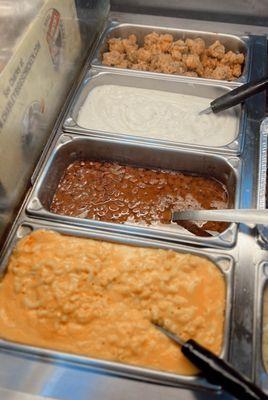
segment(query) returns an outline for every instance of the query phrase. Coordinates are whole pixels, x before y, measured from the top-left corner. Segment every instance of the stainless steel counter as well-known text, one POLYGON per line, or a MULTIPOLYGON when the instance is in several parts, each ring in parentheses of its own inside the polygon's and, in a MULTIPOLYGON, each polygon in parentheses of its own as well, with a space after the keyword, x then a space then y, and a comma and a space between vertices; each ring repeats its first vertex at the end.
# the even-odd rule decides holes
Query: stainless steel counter
MULTIPOLYGON (((0 389, 0 397, 1 399, 10 400, 40 400, 44 399, 44 397, 26 394, 12 390, 2 389, 0 389)), ((46 397, 47 400, 52 400, 54 399, 50 398, 46 397)))
MULTIPOLYGON (((35 396, 50 397, 54 399, 69 400, 134 400, 138 399, 175 400, 181 399, 186 400, 210 400, 215 398, 215 395, 210 395, 207 393, 195 392, 154 384, 116 377, 106 374, 98 373, 82 368, 43 362, 10 354, 1 353, 0 363, 6 367, 1 367, 0 378, 0 385, 13 391, 29 393, 35 396)), ((219 396, 215 399, 221 400, 227 400, 232 399, 228 396, 219 396)), ((0 397, 2 400, 13 400, 12 396, 11 398, 0 397)), ((23 396, 14 398, 14 399, 27 400, 23 396)), ((31 398, 30 396, 28 400, 36 400, 31 398)))
MULTIPOLYGON (((42 357, 28 353, 9 350, 0 345, 0 399, 24 399, 23 395, 18 398, 20 392, 35 396, 47 397, 65 400, 134 400, 139 399, 170 400, 177 399, 189 400, 232 399, 228 395, 211 393, 203 391, 193 391, 116 376, 103 370, 98 370, 91 367, 60 359, 55 360, 48 355, 42 357)), ((242 372, 251 377, 255 376, 255 343, 254 326, 259 322, 255 320, 256 291, 257 269, 261 262, 268 259, 268 251, 262 248, 258 240, 257 229, 240 226, 237 236, 236 245, 226 251, 236 260, 234 279, 234 293, 232 310, 229 361, 242 372)), ((241 177, 241 192, 239 201, 241 208, 255 207, 257 202, 259 121, 264 116, 264 95, 260 94, 254 98, 254 102, 248 102, 248 120, 245 145, 242 155, 243 163, 241 177)), ((176 27, 239 34, 248 34, 249 30, 247 26, 184 20, 180 19, 130 15, 126 14, 111 13, 110 18, 124 22, 139 23, 154 25, 176 27)), ((266 65, 264 61, 259 64, 252 64, 251 78, 261 76, 266 72, 266 65)), ((257 57, 265 52, 263 41, 256 38, 253 57, 257 57)), ((21 218, 22 222, 25 217, 25 208, 23 208, 21 218)))

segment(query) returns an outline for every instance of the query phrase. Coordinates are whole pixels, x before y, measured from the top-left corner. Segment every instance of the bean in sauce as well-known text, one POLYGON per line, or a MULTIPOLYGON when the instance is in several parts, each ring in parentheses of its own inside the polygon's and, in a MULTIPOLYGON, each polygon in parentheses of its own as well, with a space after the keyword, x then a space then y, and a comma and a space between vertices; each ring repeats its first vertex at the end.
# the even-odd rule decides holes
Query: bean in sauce
MULTIPOLYGON (((213 178, 188 174, 172 171, 141 168, 109 162, 85 161, 76 161, 68 167, 61 179, 52 201, 50 211, 64 215, 116 223, 140 223, 148 225, 163 224, 171 224, 171 210, 202 209, 216 209, 228 207, 228 194, 225 186, 213 178)), ((203 229, 220 232, 226 229, 226 223, 208 222, 203 225, 203 229)))

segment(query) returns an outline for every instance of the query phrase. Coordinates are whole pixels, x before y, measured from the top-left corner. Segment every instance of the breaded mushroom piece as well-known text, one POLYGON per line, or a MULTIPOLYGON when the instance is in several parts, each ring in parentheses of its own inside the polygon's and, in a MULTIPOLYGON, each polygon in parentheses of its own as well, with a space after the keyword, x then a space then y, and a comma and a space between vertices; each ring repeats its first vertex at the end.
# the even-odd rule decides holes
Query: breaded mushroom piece
POLYGON ((223 57, 221 60, 221 63, 226 64, 243 64, 245 60, 245 58, 243 54, 241 53, 237 54, 231 51, 228 51, 223 57))
POLYGON ((186 41, 185 42, 189 49, 189 50, 192 54, 196 54, 200 56, 200 55, 204 53, 205 49, 205 44, 204 40, 200 38, 195 38, 197 39, 186 39, 186 41))
POLYGON ((206 52, 202 54, 200 58, 203 66, 204 68, 208 68, 213 69, 217 67, 219 62, 216 58, 210 57, 206 54, 208 53, 206 52))
POLYGON ((199 37, 174 40, 174 37, 170 34, 159 34, 156 32, 151 32, 144 37, 143 43, 138 43, 137 36, 132 34, 125 38, 110 38, 107 42, 109 51, 103 54, 103 64, 108 66, 141 70, 161 73, 178 74, 193 77, 199 77, 222 80, 232 80, 241 76, 245 57, 243 53, 236 53, 230 50, 226 52, 225 47, 218 39, 208 47, 203 39, 199 37))
POLYGON ((225 49, 224 45, 219 42, 219 40, 217 40, 208 48, 207 53, 209 56, 214 57, 220 60, 221 59, 224 57, 225 53, 225 49))
POLYGON ((169 34, 161 34, 159 38, 159 47, 161 51, 161 52, 168 53, 171 49, 173 41, 173 36, 169 34))
POLYGON ((107 52, 103 54, 103 64, 109 66, 117 66, 117 65, 122 63, 125 59, 125 55, 123 52, 123 54, 117 51, 113 50, 114 51, 107 52))
POLYGON ((142 61, 139 62, 135 64, 132 64, 130 68, 134 70, 137 69, 135 70, 148 71, 149 69, 148 64, 146 62, 142 61))
POLYGON ((198 74, 196 72, 192 71, 188 71, 182 74, 185 76, 192 77, 198 77, 198 74))
POLYGON ((150 51, 145 49, 146 48, 139 48, 137 51, 137 57, 138 61, 148 62, 149 63, 151 61, 152 57, 152 55, 150 51))
POLYGON ((182 40, 180 39, 178 40, 173 42, 172 49, 175 49, 181 52, 182 54, 187 53, 188 53, 188 48, 187 44, 182 40))
POLYGON ((127 39, 123 39, 122 42, 126 53, 130 51, 137 50, 138 48, 137 39, 136 35, 132 34, 127 39))
POLYGON ((144 46, 147 50, 148 49, 153 45, 157 43, 158 43, 159 39, 159 35, 155 32, 151 32, 153 33, 147 34, 144 38, 144 46))
POLYGON ((218 65, 212 73, 211 77, 214 79, 223 80, 232 80, 233 78, 232 72, 230 67, 226 65, 221 65, 223 66, 218 65))
POLYGON ((198 55, 196 54, 189 54, 183 58, 183 60, 188 69, 192 71, 196 71, 198 75, 200 75, 201 76, 203 72, 203 66, 198 55))
POLYGON ((231 68, 233 76, 237 78, 241 76, 242 73, 241 64, 236 64, 232 66, 231 67, 231 68))
POLYGON ((124 44, 123 46, 123 41, 119 38, 112 38, 108 40, 108 45, 110 53, 111 52, 115 51, 120 53, 124 53, 125 51, 124 44))
POLYGON ((173 62, 172 58, 170 54, 166 54, 162 53, 157 55, 156 55, 152 58, 151 67, 157 72, 164 72, 164 70, 167 70, 169 65, 173 62))

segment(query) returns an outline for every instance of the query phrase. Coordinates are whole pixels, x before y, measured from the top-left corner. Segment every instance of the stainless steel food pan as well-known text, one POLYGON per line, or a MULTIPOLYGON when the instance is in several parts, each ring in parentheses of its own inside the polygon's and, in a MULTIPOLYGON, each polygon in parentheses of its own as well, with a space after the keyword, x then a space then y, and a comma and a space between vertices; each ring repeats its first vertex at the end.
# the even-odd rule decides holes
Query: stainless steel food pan
MULTIPOLYGON (((159 34, 163 34, 165 33, 172 34, 175 40, 181 39, 185 40, 187 38, 194 39, 199 37, 203 39, 208 47, 217 40, 218 40, 225 46, 228 51, 239 52, 243 53, 245 56, 245 64, 242 76, 235 81, 239 82, 246 82, 248 79, 251 61, 252 45, 252 40, 250 36, 246 35, 242 36, 238 36, 220 33, 191 30, 178 29, 174 28, 168 28, 151 25, 144 25, 123 23, 111 21, 103 35, 99 46, 96 51, 91 65, 106 67, 102 65, 102 54, 107 51, 108 51, 107 40, 111 38, 126 38, 131 34, 135 34, 137 37, 139 45, 142 45, 144 37, 151 32, 155 32, 159 34)), ((201 80, 204 78, 193 78, 196 79, 201 80)))
MULTIPOLYGON (((102 85, 115 85, 150 89, 196 96, 209 99, 207 105, 209 105, 210 100, 220 96, 231 90, 230 86, 225 86, 218 84, 211 80, 199 82, 191 80, 187 81, 182 77, 175 80, 172 77, 168 79, 162 76, 158 77, 151 74, 145 77, 140 74, 135 74, 135 72, 125 73, 118 71, 104 72, 106 71, 98 71, 93 69, 89 71, 75 96, 64 124, 64 130, 70 132, 89 133, 93 130, 78 125, 78 119, 79 112, 89 93, 95 88, 102 85)), ((128 134, 122 134, 114 132, 102 131, 96 131, 100 135, 104 137, 112 137, 120 140, 125 139, 161 145, 169 144, 176 147, 201 149, 207 151, 222 153, 230 153, 235 154, 240 152, 242 148, 245 129, 246 117, 244 107, 238 106, 233 109, 237 118, 237 126, 234 140, 221 146, 202 145, 187 143, 187 132, 185 132, 185 142, 178 142, 165 139, 152 138, 128 134)), ((215 131, 215 136, 219 133, 215 131)), ((200 105, 200 112, 202 107, 200 105)))
MULTIPOLYGON (((267 144, 268 136, 268 118, 265 118, 262 123, 260 129, 260 136, 259 159, 259 164, 258 187, 258 208, 265 209, 268 201, 266 198, 267 184, 267 167, 268 169, 267 160, 267 156, 268 148, 267 144)), ((266 225, 262 225, 258 226, 259 233, 262 239, 267 246, 268 244, 268 220, 266 225)))
POLYGON ((256 382, 266 391, 268 392, 268 371, 266 370, 263 358, 263 347, 262 343, 263 337, 263 327, 264 319, 263 315, 264 301, 264 293, 267 288, 268 291, 268 254, 266 260, 259 264, 258 269, 256 273, 257 277, 255 291, 256 291, 255 302, 255 308, 254 312, 255 316, 254 323, 254 354, 255 364, 254 373, 256 382))
MULTIPOLYGON (((26 220, 14 229, 9 241, 6 251, 1 260, 0 272, 4 273, 9 256, 11 252, 18 240, 33 230, 40 229, 50 229, 65 234, 85 237, 99 240, 103 240, 137 246, 167 249, 177 251, 190 253, 201 256, 206 257, 216 264, 223 274, 226 282, 226 306, 223 347, 221 357, 228 360, 230 333, 230 322, 232 310, 233 284, 234 260, 231 256, 220 251, 202 250, 198 250, 194 248, 169 244, 148 239, 139 239, 124 235, 117 235, 110 233, 101 233, 96 231, 83 228, 72 228, 57 224, 26 220)), ((23 353, 26 357, 33 354, 48 361, 55 362, 55 360, 59 360, 68 366, 68 363, 73 363, 97 370, 104 370, 113 374, 126 376, 145 381, 149 381, 171 385, 184 386, 197 389, 214 390, 218 390, 219 388, 211 385, 201 376, 185 376, 125 364, 117 362, 100 360, 78 355, 39 348, 10 342, 4 340, 0 340, 0 349, 11 350, 23 353)))
POLYGON ((104 230, 115 231, 133 235, 144 236, 178 242, 188 242, 197 244, 217 246, 231 246, 235 243, 237 230, 236 224, 232 224, 222 233, 212 237, 206 238, 196 236, 174 224, 162 228, 154 227, 147 227, 131 224, 118 224, 65 216, 55 214, 49 211, 52 200, 60 179, 68 165, 77 160, 96 160, 111 161, 143 167, 166 169, 210 176, 215 178, 225 184, 229 193, 230 207, 239 207, 239 187, 240 163, 238 157, 227 157, 185 150, 180 150, 164 147, 158 147, 142 144, 101 138, 71 134, 63 134, 58 140, 41 171, 34 187, 27 205, 27 213, 35 217, 47 220, 62 222, 71 225, 85 226, 104 230))

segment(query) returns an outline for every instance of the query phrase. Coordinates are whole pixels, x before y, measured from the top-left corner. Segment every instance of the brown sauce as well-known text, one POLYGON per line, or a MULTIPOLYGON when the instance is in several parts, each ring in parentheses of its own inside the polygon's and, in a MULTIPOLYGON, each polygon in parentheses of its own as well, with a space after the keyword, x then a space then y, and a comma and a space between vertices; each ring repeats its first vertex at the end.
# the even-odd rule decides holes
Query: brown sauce
MULTIPOLYGON (((226 188, 213 178, 199 176, 164 170, 154 170, 120 165, 116 163, 89 161, 76 161, 68 167, 61 179, 50 206, 50 211, 59 214, 102 221, 118 223, 142 223, 148 225, 153 225, 158 223, 171 224, 171 210, 202 209, 219 209, 228 207, 228 194, 226 188)), ((202 227, 208 230, 220 232, 226 229, 226 223, 209 222, 202 227)))

